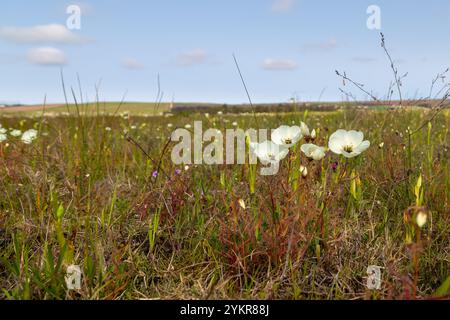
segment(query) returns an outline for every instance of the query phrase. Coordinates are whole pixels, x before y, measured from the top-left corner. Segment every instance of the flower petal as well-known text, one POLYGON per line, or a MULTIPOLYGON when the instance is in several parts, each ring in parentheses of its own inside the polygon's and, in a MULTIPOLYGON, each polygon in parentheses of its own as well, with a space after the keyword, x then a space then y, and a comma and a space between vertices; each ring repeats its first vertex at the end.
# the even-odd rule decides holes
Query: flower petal
POLYGON ((311 153, 311 155, 312 159, 317 161, 323 159, 325 156, 325 148, 321 147, 316 147, 311 153))
POLYGON ((340 129, 338 130, 332 134, 329 138, 329 140, 338 139, 344 139, 346 137, 347 133, 347 131, 342 129, 340 129))
POLYGON ((357 146, 361 144, 364 138, 364 134, 362 132, 353 130, 351 130, 347 132, 347 137, 346 135, 347 143, 350 145, 357 146))
POLYGON ((283 140, 288 134, 290 127, 285 125, 283 125, 272 131, 271 135, 271 139, 274 143, 279 144, 279 145, 284 144, 283 140))
POLYGON ((343 146, 345 142, 340 138, 342 137, 338 136, 333 139, 330 139, 328 144, 329 148, 333 153, 338 154, 342 154, 342 152, 343 146))
POLYGON ((353 152, 350 153, 343 150, 342 153, 343 156, 347 158, 351 158, 355 157, 359 155, 359 153, 353 152))
POLYGON ((361 143, 355 148, 354 152, 361 153, 368 149, 370 146, 370 141, 366 140, 361 143))
POLYGON ((301 146, 301 150, 308 158, 311 154, 311 151, 313 146, 315 145, 312 144, 304 144, 301 146))

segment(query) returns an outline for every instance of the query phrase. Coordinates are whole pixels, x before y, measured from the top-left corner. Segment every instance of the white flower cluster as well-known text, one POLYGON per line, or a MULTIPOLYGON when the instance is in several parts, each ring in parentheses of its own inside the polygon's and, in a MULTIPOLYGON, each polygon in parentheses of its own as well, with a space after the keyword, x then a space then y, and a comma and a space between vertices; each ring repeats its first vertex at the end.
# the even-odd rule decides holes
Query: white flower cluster
MULTIPOLYGON (((31 144, 37 137, 38 132, 34 129, 30 129, 22 133, 22 131, 17 129, 9 129, 9 135, 12 137, 16 138, 20 138, 23 143, 27 144, 31 144)), ((5 127, 4 129, 0 123, 0 143, 6 141, 8 138, 8 131, 5 127)))
MULTIPOLYGON (((309 159, 318 161, 324 158, 326 154, 325 147, 318 146, 312 143, 316 137, 316 130, 310 131, 308 127, 305 123, 301 122, 301 126, 289 126, 283 125, 273 131, 271 135, 271 140, 260 143, 250 143, 251 148, 260 161, 265 164, 268 163, 279 162, 287 156, 290 148, 294 147, 303 137, 307 143, 302 145, 300 149, 305 155, 309 159)), ((340 129, 330 136, 328 146, 333 153, 349 158, 355 157, 363 152, 370 146, 370 142, 364 139, 364 133, 354 130, 348 131, 340 129)))

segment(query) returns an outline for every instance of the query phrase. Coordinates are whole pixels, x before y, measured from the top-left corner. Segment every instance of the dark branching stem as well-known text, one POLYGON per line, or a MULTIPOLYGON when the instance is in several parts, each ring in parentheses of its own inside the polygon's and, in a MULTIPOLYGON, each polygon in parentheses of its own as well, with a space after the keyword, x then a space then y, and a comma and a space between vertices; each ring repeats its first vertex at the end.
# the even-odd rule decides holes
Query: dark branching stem
POLYGON ((159 160, 158 162, 151 157, 148 153, 134 138, 127 134, 124 135, 124 136, 126 140, 134 145, 138 148, 139 148, 142 153, 147 157, 158 170, 157 172, 161 171, 166 177, 170 179, 170 177, 160 166, 161 162, 159 160))
POLYGON ((398 74, 398 69, 395 65, 393 60, 386 46, 384 34, 380 32, 381 38, 381 46, 385 52, 389 60, 391 69, 392 69, 394 76, 394 80, 398 90, 400 106, 401 106, 403 102, 402 95, 401 87, 402 85, 402 79, 406 77, 407 73, 400 77, 398 74))
MULTIPOLYGON (((344 86, 345 86, 347 80, 349 82, 352 84, 367 95, 371 97, 372 100, 376 101, 381 103, 381 101, 371 93, 365 89, 364 88, 364 84, 358 83, 353 80, 347 76, 345 72, 341 73, 337 70, 335 72, 338 76, 342 78, 344 86)), ((343 92, 347 95, 342 89, 341 92, 343 92)))
MULTIPOLYGON (((436 83, 440 80, 445 83, 446 75, 450 69, 448 68, 442 72, 437 74, 436 76, 432 81, 428 98, 431 99, 433 91, 434 88, 436 83)), ((442 89, 438 91, 435 97, 440 94, 440 92, 448 86, 449 86, 449 84, 445 84, 442 89)))

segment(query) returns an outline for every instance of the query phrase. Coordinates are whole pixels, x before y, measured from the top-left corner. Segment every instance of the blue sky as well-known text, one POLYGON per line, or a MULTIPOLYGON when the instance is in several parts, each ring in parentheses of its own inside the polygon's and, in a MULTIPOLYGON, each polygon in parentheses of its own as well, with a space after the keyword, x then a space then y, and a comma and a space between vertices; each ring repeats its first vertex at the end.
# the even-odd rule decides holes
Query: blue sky
MULTIPOLYGON (((23 0, 1 0, 0 9, 0 102, 41 103, 45 94, 49 102, 63 102, 59 72, 62 65, 68 86, 76 86, 76 73, 80 76, 83 90, 93 100, 95 83, 102 79, 100 94, 102 100, 119 101, 126 91, 128 101, 154 101, 157 90, 157 74, 160 74, 164 100, 229 103, 247 102, 246 96, 235 68, 232 53, 236 54, 253 100, 257 102, 283 102, 294 96, 301 100, 318 100, 322 91, 322 101, 339 101, 343 98, 339 90, 341 82, 334 73, 335 69, 343 71, 380 95, 385 94, 392 75, 379 42, 379 31, 367 29, 366 22, 369 16, 366 11, 369 5, 378 5, 381 11, 381 31, 385 34, 388 46, 401 72, 410 72, 404 83, 404 95, 413 96, 427 93, 432 76, 450 65, 450 4, 448 0, 413 1, 401 0, 225 0, 221 1, 191 0, 108 0, 74 1, 48 0, 35 1, 23 0), (66 30, 66 7, 72 4, 80 5, 82 13, 80 30, 66 30)), ((365 98, 354 90, 357 98, 365 98)))

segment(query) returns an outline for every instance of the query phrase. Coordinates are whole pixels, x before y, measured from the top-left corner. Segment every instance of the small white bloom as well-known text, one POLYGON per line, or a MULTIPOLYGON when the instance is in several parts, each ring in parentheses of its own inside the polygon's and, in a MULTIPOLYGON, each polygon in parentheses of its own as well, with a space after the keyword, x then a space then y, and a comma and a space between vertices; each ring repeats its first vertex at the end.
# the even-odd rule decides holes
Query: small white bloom
POLYGON ((325 149, 324 147, 320 147, 314 144, 304 144, 301 146, 301 150, 306 156, 307 157, 314 160, 320 160, 324 158, 325 156, 325 149))
POLYGON ((137 126, 135 125, 133 125, 129 128, 132 130, 136 130, 137 128, 137 126))
POLYGON ((7 129, 0 127, 0 134, 5 134, 7 131, 7 129))
POLYGON ((283 125, 276 129, 272 132, 271 137, 272 141, 276 144, 287 147, 291 147, 295 145, 302 137, 301 128, 297 126, 293 126, 291 127, 283 125))
POLYGON ((109 127, 105 127, 106 132, 107 131, 111 131, 112 129, 109 127))
POLYGON ((287 147, 280 145, 276 144, 271 141, 265 141, 261 143, 250 143, 250 146, 255 155, 256 155, 263 164, 273 163, 277 163, 286 157, 289 151, 287 147))
POLYGON ((353 130, 348 131, 341 129, 339 129, 329 137, 329 149, 336 154, 341 154, 347 158, 351 158, 357 156, 369 148, 370 142, 367 140, 364 141, 364 135, 362 132, 353 130))
POLYGON ((168 123, 167 126, 168 128, 172 128, 173 126, 173 124, 172 123, 168 123))
POLYGON ((0 142, 2 142, 6 140, 7 140, 7 135, 3 133, 0 133, 0 142))
POLYGON ((302 165, 300 167, 300 172, 303 178, 306 178, 308 174, 308 170, 307 167, 306 167, 302 165))
POLYGON ((236 127, 238 126, 238 123, 237 122, 233 122, 232 125, 236 127))
POLYGON ((22 142, 26 144, 31 144, 37 137, 37 130, 33 129, 31 129, 24 132, 21 138, 22 142))
POLYGON ((246 209, 246 205, 244 200, 243 199, 239 199, 238 202, 241 207, 241 208, 245 210, 246 209))
POLYGON ((186 124, 185 127, 186 129, 190 129, 193 127, 189 124, 186 124))
POLYGON ((22 134, 21 130, 20 130, 15 129, 11 131, 10 134, 10 135, 14 137, 18 137, 22 135, 22 134))
POLYGON ((384 142, 382 142, 379 144, 379 148, 382 149, 384 146, 384 142))
POLYGON ((418 212, 416 216, 416 221, 417 225, 421 228, 426 224, 427 220, 427 216, 426 212, 425 212, 421 210, 421 211, 418 212))
POLYGON ((185 165, 184 170, 187 171, 189 170, 189 166, 187 165, 185 165))
POLYGON ((217 114, 218 115, 223 115, 223 112, 222 111, 218 111, 217 114))

